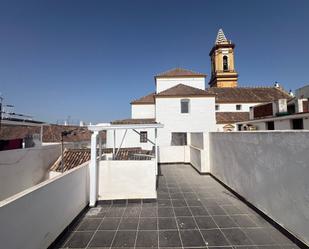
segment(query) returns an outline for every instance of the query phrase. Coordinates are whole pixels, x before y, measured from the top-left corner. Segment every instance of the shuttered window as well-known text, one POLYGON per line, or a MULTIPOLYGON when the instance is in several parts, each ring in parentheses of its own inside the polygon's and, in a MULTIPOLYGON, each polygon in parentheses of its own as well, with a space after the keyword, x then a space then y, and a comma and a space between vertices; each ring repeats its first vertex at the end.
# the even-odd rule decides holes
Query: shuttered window
POLYGON ((189 106, 190 100, 188 99, 182 99, 181 102, 181 113, 189 113, 189 106))
POLYGON ((147 143, 147 138, 148 140, 147 133, 146 131, 141 131, 140 134, 140 142, 143 143, 147 143))

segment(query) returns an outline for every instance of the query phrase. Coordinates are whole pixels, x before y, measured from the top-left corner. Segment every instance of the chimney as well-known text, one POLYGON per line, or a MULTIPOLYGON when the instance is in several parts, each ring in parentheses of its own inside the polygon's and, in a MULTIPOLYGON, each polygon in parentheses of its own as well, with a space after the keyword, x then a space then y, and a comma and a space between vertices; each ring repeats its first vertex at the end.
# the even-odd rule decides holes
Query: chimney
POLYGON ((250 107, 249 114, 249 119, 252 120, 254 119, 254 107, 250 107))
POLYGON ((292 97, 294 97, 294 94, 291 89, 289 92, 289 95, 292 97))
POLYGON ((277 101, 273 102, 273 112, 274 116, 278 116, 283 115, 287 113, 287 99, 278 99, 277 101))

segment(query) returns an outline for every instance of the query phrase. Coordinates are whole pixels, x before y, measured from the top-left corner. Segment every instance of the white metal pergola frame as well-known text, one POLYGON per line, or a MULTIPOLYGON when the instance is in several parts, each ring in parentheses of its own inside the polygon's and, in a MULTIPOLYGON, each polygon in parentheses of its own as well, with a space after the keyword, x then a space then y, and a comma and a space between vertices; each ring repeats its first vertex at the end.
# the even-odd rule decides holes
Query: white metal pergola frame
POLYGON ((101 136, 98 134, 103 131, 112 130, 114 131, 114 136, 113 157, 117 155, 122 145, 126 135, 127 130, 132 130, 138 133, 137 130, 140 129, 155 129, 155 142, 152 141, 147 138, 148 141, 154 144, 155 150, 155 160, 156 166, 158 161, 157 138, 157 128, 163 128, 163 125, 159 123, 143 124, 120 124, 102 123, 95 125, 89 125, 88 128, 92 133, 91 138, 91 156, 89 168, 90 187, 89 190, 89 206, 94 207, 96 204, 98 192, 98 181, 97 183, 98 177, 97 175, 98 171, 98 164, 101 159, 102 155, 102 143, 101 136), (125 130, 120 146, 118 148, 117 152, 115 151, 116 147, 116 130, 125 130), (97 154, 97 144, 99 141, 99 157, 97 154))

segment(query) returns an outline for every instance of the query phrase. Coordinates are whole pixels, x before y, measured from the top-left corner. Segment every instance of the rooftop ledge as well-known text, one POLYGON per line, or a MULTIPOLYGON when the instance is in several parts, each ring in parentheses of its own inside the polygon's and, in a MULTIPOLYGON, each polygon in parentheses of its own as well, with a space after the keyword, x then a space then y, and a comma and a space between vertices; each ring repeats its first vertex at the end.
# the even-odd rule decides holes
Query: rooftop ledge
POLYGON ((105 130, 109 130, 126 129, 145 129, 154 128, 152 129, 159 128, 163 128, 164 126, 164 125, 160 123, 142 124, 118 124, 104 123, 100 123, 96 125, 89 125, 88 128, 91 131, 97 131, 97 132, 105 130))
MULTIPOLYGON (((276 133, 309 133, 309 130, 257 130, 251 131, 248 130, 244 131, 231 131, 227 133, 267 133, 271 134, 276 133)), ((225 134, 228 132, 216 131, 212 131, 209 133, 220 133, 225 134)))

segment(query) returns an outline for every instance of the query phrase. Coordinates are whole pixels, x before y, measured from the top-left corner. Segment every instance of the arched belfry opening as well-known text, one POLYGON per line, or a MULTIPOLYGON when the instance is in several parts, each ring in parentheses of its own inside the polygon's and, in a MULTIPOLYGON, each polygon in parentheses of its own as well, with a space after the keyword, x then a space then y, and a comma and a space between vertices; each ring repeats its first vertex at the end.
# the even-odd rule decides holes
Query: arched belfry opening
POLYGON ((225 54, 225 56, 223 56, 223 71, 228 71, 228 58, 225 54))
POLYGON ((238 83, 238 75, 235 69, 234 58, 234 51, 235 45, 231 41, 227 39, 222 29, 219 29, 216 40, 214 46, 210 52, 212 72, 211 73, 211 78, 209 83, 210 87, 237 87, 238 83))

